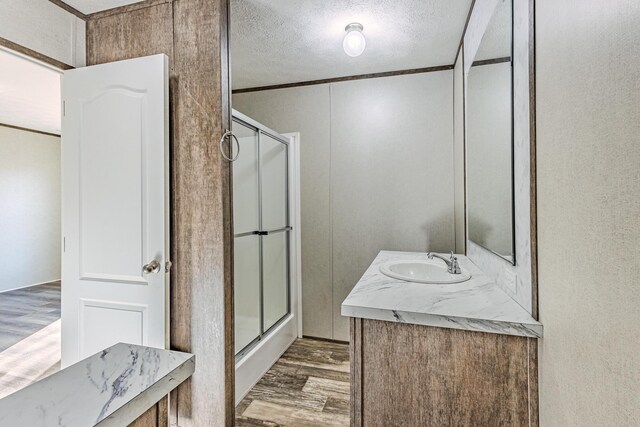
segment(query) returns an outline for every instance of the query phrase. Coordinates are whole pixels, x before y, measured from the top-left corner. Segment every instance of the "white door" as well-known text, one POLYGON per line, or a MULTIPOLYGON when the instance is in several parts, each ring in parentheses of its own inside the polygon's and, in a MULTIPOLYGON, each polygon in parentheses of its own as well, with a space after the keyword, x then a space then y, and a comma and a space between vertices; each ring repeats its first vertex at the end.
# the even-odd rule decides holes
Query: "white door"
POLYGON ((62 222, 63 248, 62 271, 62 366, 65 367, 116 343, 123 342, 165 348, 168 334, 168 251, 169 245, 168 206, 168 59, 164 54, 65 71, 62 81, 63 115, 62 124, 62 222))

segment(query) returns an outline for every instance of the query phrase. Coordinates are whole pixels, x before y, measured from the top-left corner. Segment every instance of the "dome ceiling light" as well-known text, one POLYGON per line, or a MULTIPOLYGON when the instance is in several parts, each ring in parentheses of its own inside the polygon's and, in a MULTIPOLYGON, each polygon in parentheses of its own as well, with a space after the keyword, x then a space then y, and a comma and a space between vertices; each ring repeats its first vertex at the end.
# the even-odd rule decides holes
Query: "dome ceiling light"
POLYGON ((364 35, 362 34, 363 28, 362 24, 358 23, 349 23, 345 28, 346 34, 343 40, 343 48, 346 54, 351 57, 356 57, 361 55, 365 49, 366 45, 366 41, 364 35))

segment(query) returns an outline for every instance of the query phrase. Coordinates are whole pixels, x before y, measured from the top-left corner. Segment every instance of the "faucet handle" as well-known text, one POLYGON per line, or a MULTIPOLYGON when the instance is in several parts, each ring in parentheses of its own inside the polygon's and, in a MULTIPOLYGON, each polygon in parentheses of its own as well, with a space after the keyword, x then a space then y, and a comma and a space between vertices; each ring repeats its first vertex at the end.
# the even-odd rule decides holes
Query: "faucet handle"
POLYGON ((449 270, 449 272, 455 274, 459 274, 461 273, 461 269, 458 262, 457 258, 452 251, 450 256, 451 264, 449 270))

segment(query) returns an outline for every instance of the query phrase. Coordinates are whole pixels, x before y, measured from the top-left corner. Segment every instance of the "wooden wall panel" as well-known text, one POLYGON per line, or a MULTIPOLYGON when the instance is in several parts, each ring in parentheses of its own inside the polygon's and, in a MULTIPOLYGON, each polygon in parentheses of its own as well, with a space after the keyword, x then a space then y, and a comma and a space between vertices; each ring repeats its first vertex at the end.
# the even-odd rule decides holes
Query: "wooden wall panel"
POLYGON ((90 17, 87 27, 87 60, 89 65, 161 53, 170 57, 171 161, 171 257, 173 264, 171 275, 171 349, 196 353, 197 361, 195 374, 171 394, 171 422, 183 426, 233 425, 234 366, 233 345, 232 237, 229 165, 219 156, 218 141, 224 130, 230 126, 226 37, 228 6, 226 0, 180 0, 160 2, 152 0, 146 4, 137 4, 136 8, 126 7, 90 17))
POLYGON ((87 22, 87 65, 93 65, 161 53, 167 54, 170 59, 170 65, 173 70, 173 10, 171 2, 124 13, 115 14, 101 19, 92 19, 87 22))
MULTIPOLYGON (((413 426, 530 425, 530 418, 537 421, 537 402, 529 401, 530 385, 530 342, 528 338, 361 319, 360 323, 360 365, 351 368, 361 373, 354 378, 353 390, 361 392, 361 422, 356 418, 351 420, 354 426, 400 425, 413 426)), ((352 399, 358 399, 354 392, 352 399)))
POLYGON ((225 415, 227 425, 233 424, 233 410, 229 410, 229 401, 233 406, 233 364, 233 336, 225 333, 233 328, 225 314, 233 312, 231 281, 232 264, 231 209, 228 179, 230 171, 228 163, 222 160, 217 142, 230 123, 223 123, 228 104, 228 94, 222 85, 221 58, 220 15, 226 12, 226 6, 215 0, 179 0, 174 3, 174 46, 177 95, 174 105, 174 189, 175 197, 174 240, 177 286, 173 286, 172 327, 172 347, 196 353, 198 363, 188 390, 182 386, 178 391, 178 410, 180 427, 212 425, 222 425, 225 415))

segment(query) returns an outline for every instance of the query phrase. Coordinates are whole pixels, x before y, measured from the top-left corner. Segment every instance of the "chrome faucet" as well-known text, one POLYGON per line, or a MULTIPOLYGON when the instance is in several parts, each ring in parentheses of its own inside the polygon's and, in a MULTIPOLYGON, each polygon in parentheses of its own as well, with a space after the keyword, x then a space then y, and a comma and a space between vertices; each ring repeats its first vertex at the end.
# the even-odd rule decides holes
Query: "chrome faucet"
POLYGON ((444 261, 448 267, 447 271, 451 274, 461 274, 461 269, 458 263, 457 257, 455 257, 452 250, 449 260, 445 257, 435 253, 427 252, 428 259, 432 259, 436 257, 444 261))

